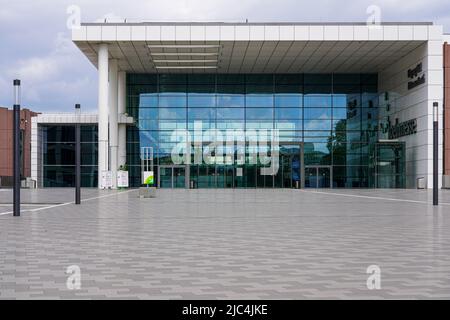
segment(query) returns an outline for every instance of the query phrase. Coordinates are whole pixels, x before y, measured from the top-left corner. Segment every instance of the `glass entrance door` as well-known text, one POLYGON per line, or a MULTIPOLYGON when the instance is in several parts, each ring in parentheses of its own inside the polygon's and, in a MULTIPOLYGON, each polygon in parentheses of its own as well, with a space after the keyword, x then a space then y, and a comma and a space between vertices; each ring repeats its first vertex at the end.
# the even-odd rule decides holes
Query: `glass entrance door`
POLYGON ((226 166, 225 169, 225 188, 234 188, 235 186, 235 181, 234 183, 235 177, 235 168, 232 166, 226 166))
POLYGON ((331 167, 318 167, 318 173, 317 178, 318 176, 318 183, 317 181, 318 188, 331 188, 331 167))
POLYGON ((215 166, 213 165, 207 165, 203 164, 198 166, 198 173, 197 188, 216 188, 216 179, 215 166))
POLYGON ((374 169, 375 184, 376 188, 405 188, 405 142, 380 142, 375 145, 375 150, 374 169))
POLYGON ((305 188, 331 188, 332 174, 332 170, 330 166, 316 166, 312 167, 305 167, 305 188))
POLYGON ((186 186, 186 171, 185 167, 173 167, 172 169, 173 173, 172 184, 172 188, 185 188, 186 186))
POLYGON ((235 170, 234 166, 228 165, 220 165, 216 166, 216 187, 219 188, 235 188, 235 170))
POLYGON ((172 168, 170 167, 165 167, 161 166, 159 169, 159 182, 158 184, 160 188, 172 188, 172 168))
POLYGON ((301 146, 298 144, 280 144, 279 161, 279 170, 275 176, 274 183, 275 188, 302 188, 302 161, 301 146))
POLYGON ((160 166, 159 171, 159 184, 160 188, 186 188, 186 168, 182 166, 160 166))

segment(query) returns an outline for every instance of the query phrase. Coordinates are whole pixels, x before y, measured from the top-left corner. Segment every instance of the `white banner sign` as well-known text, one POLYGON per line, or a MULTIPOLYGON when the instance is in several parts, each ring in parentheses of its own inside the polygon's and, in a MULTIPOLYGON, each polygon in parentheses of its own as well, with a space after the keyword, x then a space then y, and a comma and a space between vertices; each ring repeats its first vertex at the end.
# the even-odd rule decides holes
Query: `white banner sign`
POLYGON ((117 183, 119 188, 128 188, 129 186, 129 176, 128 171, 118 171, 117 174, 117 183))
POLYGON ((154 172, 152 171, 144 171, 143 174, 143 184, 149 186, 155 185, 154 184, 154 172))
POLYGON ((102 171, 101 178, 101 188, 105 189, 112 188, 112 172, 110 171, 102 171))

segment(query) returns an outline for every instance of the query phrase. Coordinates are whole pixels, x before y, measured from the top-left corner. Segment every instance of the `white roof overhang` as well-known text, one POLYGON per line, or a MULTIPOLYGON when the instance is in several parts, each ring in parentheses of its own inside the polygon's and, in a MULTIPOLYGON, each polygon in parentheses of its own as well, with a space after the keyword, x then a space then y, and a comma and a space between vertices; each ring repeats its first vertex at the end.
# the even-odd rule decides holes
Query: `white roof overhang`
POLYGON ((389 66, 429 40, 442 40, 442 26, 436 26, 429 23, 390 23, 377 26, 369 26, 365 24, 308 24, 220 23, 92 23, 73 30, 72 40, 93 64, 97 67, 97 51, 100 43, 108 43, 110 59, 117 59, 121 70, 129 72, 144 73, 278 73, 378 72, 389 66))

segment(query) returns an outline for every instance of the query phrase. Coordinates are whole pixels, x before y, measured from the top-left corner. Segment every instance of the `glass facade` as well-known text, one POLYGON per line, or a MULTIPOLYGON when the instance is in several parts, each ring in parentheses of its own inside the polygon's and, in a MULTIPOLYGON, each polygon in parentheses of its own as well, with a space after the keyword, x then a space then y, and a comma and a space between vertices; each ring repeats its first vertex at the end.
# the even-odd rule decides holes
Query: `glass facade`
MULTIPOLYGON (((308 187, 375 187, 371 161, 378 130, 378 74, 164 74, 127 74, 127 113, 136 119, 136 126, 127 128, 127 162, 130 172, 130 186, 141 185, 140 153, 141 147, 152 147, 154 152, 155 179, 161 187, 236 188, 271 187, 282 188, 303 186, 308 187), (245 131, 268 129, 278 129, 280 144, 280 168, 275 176, 264 176, 260 174, 261 164, 246 164, 242 165, 210 164, 192 165, 188 168, 174 167, 170 154, 177 142, 170 138, 175 129, 186 130, 193 135, 195 121, 201 121, 203 130, 214 129, 223 130, 232 129, 245 131)), ((249 156, 249 141, 246 141, 246 161, 249 156)))
POLYGON ((373 154, 374 155, 373 168, 374 176, 373 174, 374 183, 376 188, 405 188, 406 183, 405 178, 405 142, 381 142, 374 145, 375 150, 373 154))
MULTIPOLYGON (((43 136, 43 187, 75 187, 75 126, 65 125, 47 125, 41 127, 43 136)), ((97 125, 81 125, 81 187, 97 187, 98 175, 98 140, 97 125)))

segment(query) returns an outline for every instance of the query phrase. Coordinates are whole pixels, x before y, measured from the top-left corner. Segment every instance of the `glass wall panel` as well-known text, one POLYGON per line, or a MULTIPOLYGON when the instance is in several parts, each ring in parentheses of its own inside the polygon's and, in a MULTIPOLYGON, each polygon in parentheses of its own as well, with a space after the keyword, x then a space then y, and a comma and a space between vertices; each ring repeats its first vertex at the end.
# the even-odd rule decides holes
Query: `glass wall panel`
POLYGON ((184 92, 182 95, 178 96, 160 96, 159 99, 159 107, 162 108, 185 108, 187 103, 186 98, 184 92))
POLYGON ((275 108, 275 119, 302 119, 303 117, 301 108, 275 108))
POLYGON ((216 128, 219 129, 224 130, 228 129, 243 130, 245 129, 245 121, 241 120, 225 121, 220 121, 218 120, 216 124, 216 128))
POLYGON ((217 84, 220 85, 245 85, 246 80, 244 74, 218 74, 217 77, 217 84))
POLYGON ((153 108, 158 107, 158 96, 155 94, 142 94, 140 99, 140 103, 139 107, 142 108, 153 108))
POLYGON ((74 127, 70 126, 47 126, 43 128, 43 129, 47 139, 46 138, 47 142, 74 142, 75 140, 75 132, 74 127))
POLYGON ((368 168, 367 166, 347 166, 346 169, 347 174, 346 179, 346 183, 345 187, 350 188, 365 188, 369 187, 369 183, 368 168))
MULTIPOLYGON (((157 120, 146 120, 145 118, 138 120, 138 128, 141 130, 158 130, 160 122, 157 120)), ((156 117, 155 119, 157 119, 156 117)))
POLYGON ((216 97, 214 94, 210 95, 197 95, 189 94, 188 99, 188 106, 191 107, 210 107, 214 108, 216 105, 216 97))
POLYGON ((347 109, 345 108, 338 108, 334 107, 332 111, 333 115, 333 119, 336 120, 343 119, 343 120, 347 119, 347 109))
POLYGON ((361 81, 361 75, 359 74, 333 74, 333 85, 352 85, 359 86, 361 81))
POLYGON ((184 108, 176 108, 160 107, 159 110, 159 119, 175 119, 182 120, 186 118, 186 109, 184 108))
POLYGON ((159 113, 158 108, 139 108, 139 120, 148 119, 158 119, 159 113))
POLYGON ((222 94, 245 94, 246 92, 246 86, 243 84, 236 84, 232 85, 226 84, 218 84, 217 87, 217 93, 222 94))
POLYGON ((324 119, 318 120, 305 119, 304 122, 304 130, 311 131, 320 131, 318 130, 325 131, 323 130, 331 131, 332 124, 331 120, 324 119))
POLYGON ((206 120, 211 121, 215 120, 216 116, 216 110, 213 108, 188 108, 188 119, 191 120, 206 120))
POLYGON ((229 95, 219 94, 221 95, 217 95, 217 107, 220 108, 241 108, 245 107, 245 95, 229 95))
MULTIPOLYGON (((134 186, 140 186, 139 156, 140 148, 147 145, 154 148, 156 165, 173 165, 170 155, 174 143, 170 138, 174 129, 188 129, 193 135, 194 123, 200 121, 203 129, 240 130, 278 129, 280 141, 304 143, 304 165, 315 166, 317 175, 318 166, 327 166, 328 177, 333 187, 352 187, 375 186, 368 178, 368 169, 372 164, 373 143, 377 141, 379 96, 378 89, 378 78, 375 74, 185 74, 136 75, 127 74, 127 113, 135 118, 136 126, 127 128, 127 162, 132 169, 130 179, 134 186)), ((238 187, 283 187, 282 175, 277 175, 276 179, 260 176, 261 165, 246 164, 228 171, 226 165, 204 165, 191 168, 191 180, 195 180, 197 187, 225 187, 231 185, 238 187)), ((62 140, 70 142, 74 140, 73 132, 60 128, 48 132, 49 142, 62 140)), ((49 149, 48 159, 57 157, 59 149, 54 146, 49 149)), ((96 141, 96 132, 86 133, 91 141, 96 141)), ((66 161, 71 162, 70 151, 66 151, 66 161)), ((86 163, 93 163, 94 159, 89 159, 86 163)))
POLYGON ((333 118, 332 117, 332 109, 330 108, 304 108, 303 110, 304 114, 303 115, 304 119, 322 119, 324 120, 333 118))
POLYGON ((303 104, 303 96, 299 94, 289 94, 291 95, 284 94, 282 95, 279 94, 275 95, 275 107, 278 108, 301 108, 303 104))
POLYGON ((246 118, 249 120, 268 120, 273 119, 273 109, 267 108, 247 108, 246 111, 246 118))
POLYGON ((186 89, 186 85, 168 84, 160 84, 159 87, 159 92, 161 96, 169 95, 173 96, 178 95, 182 96, 185 95, 186 89))
POLYGON ((304 96, 304 107, 307 108, 331 108, 332 104, 331 95, 312 94, 308 94, 304 96))
POLYGON ((304 83, 307 85, 330 85, 331 87, 332 81, 332 74, 305 74, 304 77, 304 83))
POLYGON ((234 108, 228 107, 230 108, 217 108, 217 119, 235 119, 237 120, 244 119, 245 115, 245 109, 243 108, 234 108))
POLYGON ((328 143, 310 142, 304 142, 304 159, 305 165, 331 165, 331 151, 328 143))
POLYGON ((272 129, 273 127, 273 120, 263 120, 253 121, 252 119, 248 119, 246 122, 246 129, 272 129))
MULTIPOLYGON (((42 127, 44 140, 43 149, 43 187, 75 187, 75 126, 71 125, 49 125, 42 127)), ((80 129, 81 133, 81 187, 97 187, 97 179, 98 147, 97 142, 98 140, 97 125, 82 125, 80 129)))
POLYGON ((274 99, 272 95, 247 95, 246 98, 246 107, 249 108, 272 108, 274 103, 274 99))

